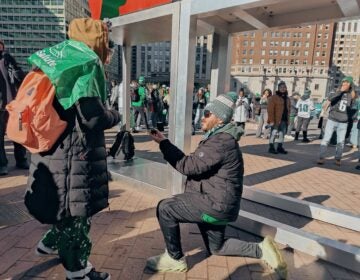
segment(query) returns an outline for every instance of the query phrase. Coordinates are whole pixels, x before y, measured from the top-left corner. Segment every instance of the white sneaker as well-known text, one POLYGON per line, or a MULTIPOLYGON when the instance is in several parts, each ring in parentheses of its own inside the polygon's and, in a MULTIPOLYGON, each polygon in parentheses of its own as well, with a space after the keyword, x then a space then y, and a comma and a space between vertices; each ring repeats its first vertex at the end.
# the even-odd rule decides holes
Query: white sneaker
POLYGON ((290 135, 285 135, 285 139, 292 140, 294 140, 294 137, 290 135))
POLYGON ((261 259, 273 269, 278 275, 280 279, 287 279, 287 265, 284 259, 275 242, 271 237, 267 236, 266 236, 262 242, 258 244, 262 251, 262 255, 261 259))
POLYGON ((169 254, 168 255, 167 249, 163 254, 151 257, 147 259, 146 264, 146 268, 147 268, 153 271, 164 272, 186 272, 188 268, 187 265, 186 261, 185 256, 178 260, 173 259, 169 254))

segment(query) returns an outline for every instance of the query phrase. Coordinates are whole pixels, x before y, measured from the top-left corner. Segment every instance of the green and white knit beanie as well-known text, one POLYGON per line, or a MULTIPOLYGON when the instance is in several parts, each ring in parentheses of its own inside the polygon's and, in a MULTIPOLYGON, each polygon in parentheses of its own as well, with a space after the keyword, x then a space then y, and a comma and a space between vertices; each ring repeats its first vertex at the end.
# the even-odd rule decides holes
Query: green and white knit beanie
POLYGON ((234 92, 228 92, 228 93, 217 96, 216 99, 206 105, 205 110, 209 110, 212 113, 217 117, 222 120, 224 124, 228 123, 231 121, 234 111, 235 103, 238 99, 238 95, 234 92))
POLYGON ((311 94, 311 89, 310 91, 307 87, 304 91, 303 97, 304 96, 310 96, 311 94))

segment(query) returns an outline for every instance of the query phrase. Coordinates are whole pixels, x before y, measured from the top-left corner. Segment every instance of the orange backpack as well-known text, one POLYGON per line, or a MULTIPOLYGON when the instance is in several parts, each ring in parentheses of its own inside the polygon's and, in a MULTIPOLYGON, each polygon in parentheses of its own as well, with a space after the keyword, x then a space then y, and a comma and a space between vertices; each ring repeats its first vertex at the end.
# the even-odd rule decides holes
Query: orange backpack
POLYGON ((9 117, 6 132, 9 139, 22 145, 32 153, 44 152, 50 150, 59 137, 64 131, 67 125, 65 121, 61 120, 53 105, 53 100, 55 96, 55 88, 45 74, 41 70, 32 71, 26 76, 19 89, 16 98, 5 107, 9 113, 9 117))

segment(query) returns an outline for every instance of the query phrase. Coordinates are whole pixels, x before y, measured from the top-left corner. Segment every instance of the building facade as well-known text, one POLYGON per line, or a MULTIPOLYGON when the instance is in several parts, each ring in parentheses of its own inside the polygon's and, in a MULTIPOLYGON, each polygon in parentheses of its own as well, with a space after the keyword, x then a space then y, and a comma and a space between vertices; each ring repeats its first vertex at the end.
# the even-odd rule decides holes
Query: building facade
POLYGON ((12 54, 23 69, 27 71, 30 67, 27 62, 27 58, 36 51, 56 44, 66 39, 66 33, 68 24, 74 17, 84 17, 89 15, 89 11, 86 0, 77 1, 67 0, 34 0, 30 1, 16 0, 0 0, 0 40, 4 41, 7 50, 12 54))
POLYGON ((334 35, 334 24, 323 24, 277 30, 263 31, 257 31, 242 33, 233 37, 232 63, 231 70, 232 79, 231 86, 233 90, 238 90, 243 87, 251 94, 261 93, 265 88, 269 88, 273 91, 276 90, 279 81, 284 80, 287 84, 289 93, 297 92, 302 93, 306 87, 312 91, 312 96, 315 101, 321 101, 329 91, 329 71, 331 64, 332 47, 334 35))
POLYGON ((356 85, 359 86, 360 84, 360 20, 358 19, 356 20, 352 20, 340 22, 336 24, 336 33, 334 43, 334 50, 332 58, 331 79, 334 88, 338 88, 344 76, 352 76, 356 85))
MULTIPOLYGON (((131 64, 131 79, 136 79, 140 76, 144 76, 147 82, 152 82, 156 83, 169 84, 170 80, 171 42, 158 42, 156 43, 152 43, 144 44, 132 47, 131 64)), ((207 36, 202 36, 197 38, 196 46, 195 69, 195 87, 207 86, 210 81, 210 76, 212 41, 212 35, 207 36)))

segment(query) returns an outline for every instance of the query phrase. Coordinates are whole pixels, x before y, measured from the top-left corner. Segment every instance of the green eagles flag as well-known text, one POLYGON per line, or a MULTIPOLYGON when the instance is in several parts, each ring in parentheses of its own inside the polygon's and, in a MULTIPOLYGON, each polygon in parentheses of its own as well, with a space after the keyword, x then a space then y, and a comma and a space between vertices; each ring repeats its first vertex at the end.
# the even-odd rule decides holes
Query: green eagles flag
POLYGON ((65 110, 71 107, 79 99, 83 97, 100 97, 103 103, 106 99, 106 93, 105 76, 102 62, 94 51, 90 49, 87 45, 81 42, 72 40, 66 40, 54 46, 40 50, 33 54, 28 59, 29 63, 33 64, 42 70, 48 77, 56 89, 56 96, 59 102, 65 110))

